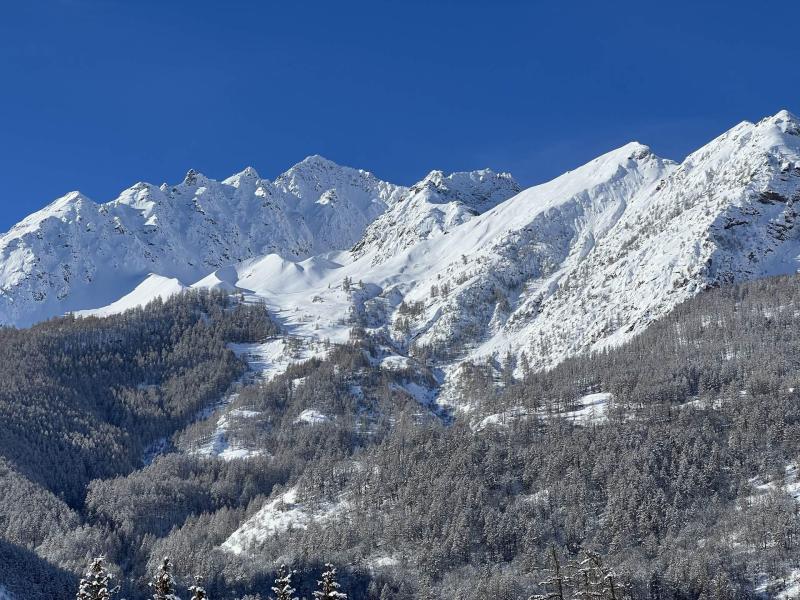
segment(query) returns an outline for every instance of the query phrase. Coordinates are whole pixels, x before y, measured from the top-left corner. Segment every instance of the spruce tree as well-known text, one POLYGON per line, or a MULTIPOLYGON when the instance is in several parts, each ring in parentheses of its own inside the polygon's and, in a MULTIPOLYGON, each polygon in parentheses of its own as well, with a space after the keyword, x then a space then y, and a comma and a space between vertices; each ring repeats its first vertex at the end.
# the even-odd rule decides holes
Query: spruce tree
POLYGON ((153 592, 152 600, 180 600, 175 594, 176 585, 172 573, 172 564, 169 558, 165 557, 154 578, 153 582, 149 584, 153 592))
POLYGON ((334 600, 338 599, 343 600, 347 599, 347 594, 339 591, 340 585, 336 580, 336 570, 332 564, 326 562, 325 566, 326 570, 322 575, 322 579, 317 582, 319 589, 313 592, 313 596, 319 600, 334 600))
POLYGON ((204 588, 200 585, 201 579, 199 576, 195 576, 195 584, 189 587, 188 590, 192 595, 190 600, 208 600, 208 595, 204 588))
POLYGON ((292 576, 294 572, 289 570, 285 565, 281 565, 272 590, 275 594, 274 598, 271 597, 271 600, 299 600, 293 596, 295 589, 291 584, 292 576))
POLYGON ((79 584, 79 589, 76 596, 77 600, 110 600, 118 588, 111 588, 110 586, 113 575, 109 573, 105 565, 105 557, 99 557, 92 560, 79 584))

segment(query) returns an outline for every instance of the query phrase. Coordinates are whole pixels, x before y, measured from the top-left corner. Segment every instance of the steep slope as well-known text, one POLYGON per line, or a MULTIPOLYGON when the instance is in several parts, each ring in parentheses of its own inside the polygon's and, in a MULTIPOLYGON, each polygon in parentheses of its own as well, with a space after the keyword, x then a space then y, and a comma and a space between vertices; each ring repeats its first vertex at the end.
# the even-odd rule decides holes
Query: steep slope
POLYGON ((25 219, 0 238, 0 323, 25 325, 66 311, 104 306, 143 282, 150 273, 191 282, 221 266, 271 252, 301 258, 317 253, 348 248, 359 239, 367 225, 406 192, 405 188, 381 181, 368 172, 339 166, 318 156, 309 157, 272 182, 260 178, 252 167, 220 183, 190 170, 183 182, 173 187, 139 183, 124 191, 116 200, 99 205, 75 191, 25 219))
MULTIPOLYGON (((147 271, 203 287, 225 287, 267 302, 294 334, 342 342, 354 323, 384 333, 397 352, 416 353, 452 366, 466 359, 500 358, 510 353, 538 368, 549 367, 567 356, 628 339, 683 300, 710 286, 797 271, 800 252, 796 205, 800 195, 800 126, 796 117, 784 110, 755 124, 743 122, 677 164, 659 158, 638 142, 623 146, 553 180, 512 196, 518 187, 508 175, 484 171, 448 175, 436 171, 408 190, 386 184, 361 171, 346 170, 313 156, 269 184, 249 170, 216 186, 195 174, 169 194, 191 198, 218 227, 192 242, 197 228, 161 216, 153 189, 145 186, 91 212, 80 195, 64 199, 48 208, 48 219, 35 214, 16 228, 16 238, 40 235, 47 245, 60 238, 63 224, 92 231, 125 226, 123 210, 141 214, 152 231, 152 246, 124 250, 137 259, 139 249, 152 255, 147 271), (274 219, 265 219, 266 234, 253 224, 260 209, 240 219, 224 215, 245 202, 208 202, 205 194, 264 198, 263 207, 274 219), (162 248, 179 239, 182 251, 191 268, 164 260, 162 248), (350 251, 344 251, 363 228, 365 233, 350 251), (216 239, 239 242, 230 246, 214 244, 216 239), (279 253, 272 251, 278 240, 287 246, 279 253), (165 240, 158 238, 162 229, 175 234, 165 240), (99 218, 114 219, 111 224, 93 222, 99 218), (292 211, 281 199, 292 198, 292 211)), ((56 288, 78 270, 51 264, 50 257, 64 254, 53 250, 32 255, 34 261, 50 260, 37 276, 56 288)), ((13 278, 29 253, 30 242, 2 264, 2 279, 13 278)), ((137 271, 138 280, 127 283, 126 293, 145 278, 137 271)), ((117 291, 125 279, 112 271, 117 291)), ((18 285, 40 285, 31 277, 18 285)))
POLYGON ((789 112, 783 111, 756 124, 743 122, 688 157, 653 193, 635 197, 618 223, 543 304, 526 303, 505 330, 512 345, 529 350, 533 357, 548 362, 559 356, 629 338, 682 301, 705 288, 772 275, 794 273, 800 266, 800 230, 797 226, 797 203, 800 199, 800 123, 789 112), (538 308, 539 314, 532 322, 523 311, 538 308))
POLYGON ((550 366, 572 354, 628 339, 683 300, 708 287, 797 270, 800 251, 795 207, 800 195, 800 124, 790 113, 783 111, 758 123, 742 123, 694 153, 680 165, 657 158, 647 147, 632 142, 548 183, 527 190, 464 223, 443 228, 402 250, 410 232, 403 220, 389 221, 403 207, 401 202, 376 222, 352 253, 330 254, 298 262, 271 255, 212 276, 201 285, 216 285, 215 278, 265 299, 297 334, 343 340, 354 322, 388 333, 399 350, 419 353, 452 365, 468 358, 501 358, 507 353, 526 358, 535 369, 550 366), (387 227, 382 235, 375 234, 378 223, 387 227))
POLYGON ((454 173, 446 176, 440 171, 433 171, 420 182, 411 187, 407 195, 368 227, 363 237, 353 249, 353 254, 357 259, 371 253, 373 265, 382 262, 422 240, 434 238, 447 233, 455 227, 507 200, 522 190, 508 173, 495 173, 488 169, 478 171, 454 173))
POLYGON ((264 299, 300 334, 344 339, 353 322, 360 322, 372 328, 386 327, 400 346, 446 343, 461 348, 460 344, 476 342, 501 325, 516 298, 524 292, 525 285, 532 281, 547 290, 547 282, 587 256, 597 238, 604 236, 624 212, 630 198, 653 189, 675 165, 653 155, 645 146, 631 143, 549 183, 529 189, 446 233, 418 243, 386 260, 381 245, 363 245, 364 251, 315 257, 298 262, 272 255, 223 270, 204 280, 200 285, 238 287, 264 299))
POLYGON ((133 290, 118 300, 103 308, 75 311, 76 316, 94 316, 103 317, 121 313, 132 308, 144 306, 157 299, 164 300, 187 289, 178 279, 164 277, 154 274, 149 274, 146 279, 133 290))

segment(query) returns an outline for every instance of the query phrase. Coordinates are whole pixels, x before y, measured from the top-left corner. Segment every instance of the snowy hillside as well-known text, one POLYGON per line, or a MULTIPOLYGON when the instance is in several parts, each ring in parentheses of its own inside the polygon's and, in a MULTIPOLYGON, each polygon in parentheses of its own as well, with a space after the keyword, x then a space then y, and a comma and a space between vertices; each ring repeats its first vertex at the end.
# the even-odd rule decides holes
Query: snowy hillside
POLYGON ((800 248, 795 205, 800 196, 800 124, 789 112, 783 111, 756 124, 743 122, 677 164, 654 155, 646 146, 631 142, 549 182, 520 192, 512 177, 487 170, 448 175, 435 171, 409 189, 381 182, 366 172, 343 168, 318 157, 307 159, 270 184, 249 170, 218 184, 192 173, 183 184, 170 189, 139 184, 108 205, 95 205, 77 195, 68 196, 24 221, 3 238, 1 315, 10 322, 23 323, 69 309, 105 307, 95 314, 107 314, 181 289, 184 284, 240 291, 253 300, 265 300, 294 335, 343 341, 354 323, 387 334, 397 351, 422 353, 448 365, 467 359, 524 355, 534 369, 551 365, 568 355, 628 339, 683 300, 710 286, 798 270, 800 248))
POLYGON ((433 171, 423 180, 410 188, 408 195, 386 212, 368 227, 363 237, 353 249, 354 258, 371 254, 373 265, 382 262, 422 240, 430 239, 446 234, 455 227, 488 210, 517 194, 521 189, 508 172, 497 174, 488 169, 480 171, 456 173, 446 176, 440 171, 433 171))
POLYGON ((271 252, 300 259, 317 253, 350 248, 360 237, 367 226, 405 193, 405 188, 389 184, 364 171, 343 167, 315 155, 296 165, 272 182, 261 178, 251 167, 219 183, 191 170, 182 183, 174 186, 139 183, 124 191, 116 200, 98 205, 76 191, 66 195, 25 219, 0 238, 0 322, 23 325, 66 312, 105 306, 144 282, 152 274, 189 283, 222 266, 271 252))
POLYGON ((653 155, 646 147, 631 143, 549 183, 529 189, 443 234, 420 242, 385 261, 376 247, 363 252, 329 254, 296 262, 273 255, 225 269, 199 283, 203 286, 237 286, 263 298, 297 334, 344 340, 354 320, 373 328, 386 328, 400 347, 441 342, 458 349, 502 334, 505 323, 525 298, 546 294, 563 274, 581 262, 592 250, 593 244, 613 227, 633 197, 651 192, 676 166, 653 155))
MULTIPOLYGON (((271 255, 218 272, 200 284, 240 287, 263 299, 282 316, 295 334, 342 340, 354 322, 386 331, 402 349, 431 347, 443 362, 523 352, 534 368, 552 365, 566 355, 626 339, 685 299, 710 286, 798 270, 799 249, 795 204, 800 194, 800 128, 797 119, 783 111, 756 124, 744 122, 689 156, 681 165, 658 158, 646 147, 632 142, 546 184, 530 188, 480 215, 441 229, 404 249, 409 232, 398 204, 372 226, 353 252, 342 252, 296 261, 271 255)), ((412 194, 408 206, 425 206, 428 193, 412 194)), ((413 209, 408 219, 419 221, 413 209)))

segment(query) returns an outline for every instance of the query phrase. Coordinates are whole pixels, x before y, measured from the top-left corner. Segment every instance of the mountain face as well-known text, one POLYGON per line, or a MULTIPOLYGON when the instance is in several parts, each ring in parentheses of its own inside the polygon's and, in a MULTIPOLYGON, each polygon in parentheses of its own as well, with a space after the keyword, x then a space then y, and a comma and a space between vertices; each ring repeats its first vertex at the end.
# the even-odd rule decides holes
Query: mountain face
POLYGON ((143 281, 150 273, 191 282, 219 267, 272 252, 295 258, 351 247, 361 236, 366 226, 404 195, 407 189, 381 181, 368 172, 339 166, 316 155, 301 162, 272 182, 260 178, 252 167, 219 183, 191 170, 182 183, 173 186, 139 183, 124 191, 116 200, 100 205, 74 191, 25 219, 0 238, 0 322, 24 325, 69 311, 92 308, 112 302, 143 281))
POLYGON ((445 219, 430 220, 431 208, 446 215, 430 183, 413 187, 408 196, 372 224, 352 252, 290 264, 273 256, 219 274, 229 285, 250 290, 281 313, 296 334, 346 340, 347 325, 355 321, 371 329, 385 331, 400 351, 432 353, 445 364, 523 353, 533 368, 545 368, 573 354, 629 339, 684 300, 709 287, 797 270, 800 247, 795 220, 800 188, 800 127, 796 118, 784 111, 755 124, 743 122, 677 164, 657 157, 644 145, 631 143, 542 185, 532 187, 489 209, 450 226, 445 219), (437 227, 408 227, 408 223, 436 223, 437 227), (345 281, 363 283, 345 292, 345 281))
POLYGON ((436 170, 410 189, 386 183, 365 172, 345 168, 312 156, 272 182, 260 179, 251 168, 221 183, 191 172, 182 184, 169 188, 138 184, 110 203, 98 205, 77 194, 68 195, 19 224, 0 240, 0 319, 20 325, 69 310, 92 309, 126 296, 105 314, 187 286, 234 288, 268 303, 293 334, 321 339, 343 340, 354 323, 383 332, 399 351, 431 353, 446 364, 523 352, 533 368, 550 366, 570 355, 625 340, 687 298, 709 287, 797 270, 800 245, 796 206, 800 197, 800 122, 783 110, 757 123, 743 122, 677 164, 654 155, 646 146, 631 142, 549 182, 521 191, 511 176, 487 170, 446 175, 436 170))
POLYGON ((708 287, 771 275, 796 272, 800 264, 800 230, 796 225, 800 186, 800 126, 797 119, 784 110, 755 124, 743 122, 691 155, 680 165, 659 159, 642 146, 631 144, 542 186, 531 188, 459 230, 460 244, 451 239, 435 248, 420 247, 413 252, 437 252, 435 281, 429 277, 408 292, 408 301, 426 301, 426 309, 412 328, 418 344, 437 342, 447 347, 465 343, 473 356, 525 351, 534 366, 549 366, 569 355, 627 339, 689 297, 708 287), (429 286, 435 283, 451 288, 447 298, 429 299, 429 286), (461 251, 467 259, 460 262, 452 255, 461 251))
POLYGON ((455 173, 446 177, 442 171, 433 171, 420 182, 411 187, 407 195, 372 223, 353 250, 353 256, 357 258, 372 255, 372 264, 377 264, 421 241, 438 237, 517 194, 521 189, 508 172, 499 174, 488 169, 480 171, 455 173))

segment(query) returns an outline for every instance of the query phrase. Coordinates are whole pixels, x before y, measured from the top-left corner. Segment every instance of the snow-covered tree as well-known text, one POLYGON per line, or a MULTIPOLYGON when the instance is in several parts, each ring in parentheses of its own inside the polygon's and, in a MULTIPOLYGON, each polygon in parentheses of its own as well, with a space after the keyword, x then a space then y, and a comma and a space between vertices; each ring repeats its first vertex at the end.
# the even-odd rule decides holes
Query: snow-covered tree
POLYGON ((180 600, 175 593, 176 585, 172 573, 172 564, 169 558, 165 557, 154 578, 153 582, 149 584, 153 592, 152 600, 180 600))
POLYGON ((99 557, 92 560, 79 584, 79 590, 76 596, 77 600, 110 600, 118 588, 111 588, 111 581, 113 578, 113 574, 109 573, 106 567, 104 557, 99 557))
POLYGON ((200 584, 202 579, 198 576, 195 576, 195 584, 189 587, 188 590, 192 595, 190 600, 208 600, 208 595, 204 588, 200 584))
POLYGON ((291 581, 294 571, 289 570, 285 565, 281 565, 277 576, 275 580, 275 585, 271 588, 275 595, 271 600, 299 600, 293 596, 295 589, 292 585, 291 581))
POLYGON ((322 579, 318 581, 318 590, 313 592, 313 596, 319 600, 334 600, 339 599, 343 600, 347 598, 347 594, 339 591, 340 585, 336 580, 336 570, 332 564, 328 563, 325 566, 326 570, 322 575, 322 579))
POLYGON ((547 570, 548 574, 548 578, 539 584, 547 590, 544 594, 536 594, 529 597, 529 600, 566 600, 565 592, 568 581, 562 571, 561 564, 555 547, 551 546, 550 551, 552 564, 551 568, 547 570))

